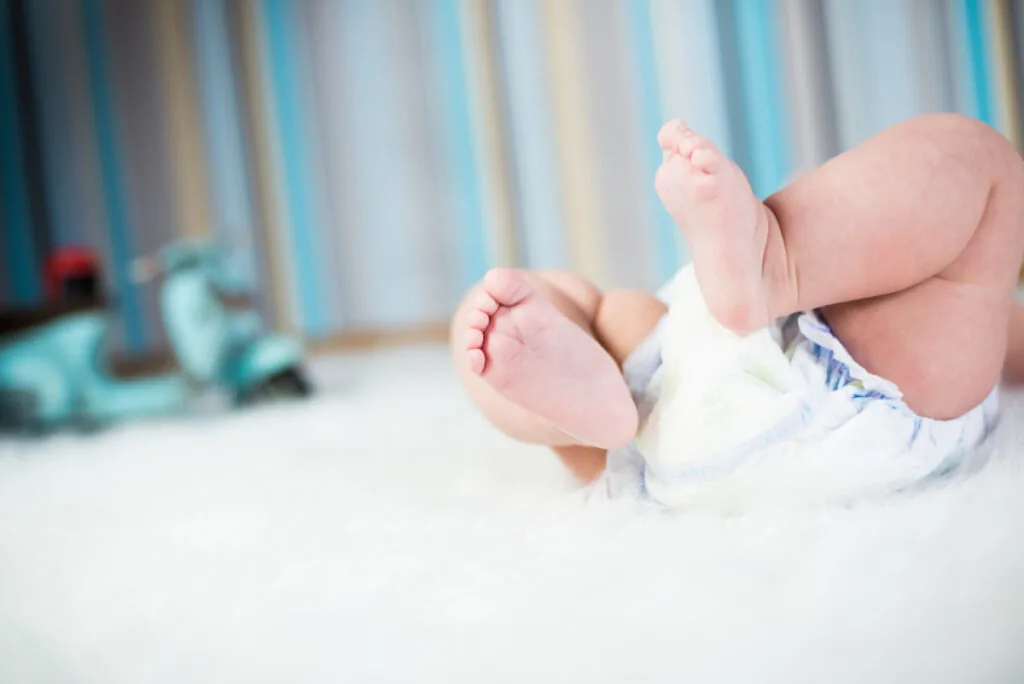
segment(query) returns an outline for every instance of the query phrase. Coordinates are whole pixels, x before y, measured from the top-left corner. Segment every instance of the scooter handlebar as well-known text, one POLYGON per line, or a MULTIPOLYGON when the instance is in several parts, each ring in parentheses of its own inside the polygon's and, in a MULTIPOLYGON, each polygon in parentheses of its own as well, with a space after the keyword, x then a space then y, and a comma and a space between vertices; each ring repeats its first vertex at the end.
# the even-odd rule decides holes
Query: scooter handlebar
POLYGON ((129 265, 129 277, 134 284, 143 284, 148 282, 157 277, 162 272, 162 267, 159 260, 150 256, 135 258, 129 265))

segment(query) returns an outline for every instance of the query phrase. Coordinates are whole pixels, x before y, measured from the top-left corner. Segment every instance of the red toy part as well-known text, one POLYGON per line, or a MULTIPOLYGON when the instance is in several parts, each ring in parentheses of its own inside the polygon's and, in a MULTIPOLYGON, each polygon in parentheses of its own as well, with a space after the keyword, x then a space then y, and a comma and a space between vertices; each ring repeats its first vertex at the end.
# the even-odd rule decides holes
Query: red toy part
POLYGON ((46 296, 48 301, 56 302, 66 298, 77 290, 75 284, 92 283, 92 290, 99 283, 99 261, 94 251, 87 247, 81 246, 70 246, 60 248, 52 253, 47 260, 45 269, 46 287, 46 296))

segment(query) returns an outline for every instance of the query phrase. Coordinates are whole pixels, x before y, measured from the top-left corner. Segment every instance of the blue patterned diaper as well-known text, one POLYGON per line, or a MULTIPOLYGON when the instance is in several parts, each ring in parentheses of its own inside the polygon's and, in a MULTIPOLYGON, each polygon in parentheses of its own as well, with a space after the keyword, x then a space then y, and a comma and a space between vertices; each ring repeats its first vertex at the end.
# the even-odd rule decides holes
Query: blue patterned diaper
MULTIPOLYGON (((950 474, 978 468, 984 459, 981 447, 994 428, 998 413, 998 392, 995 388, 981 404, 958 418, 942 421, 919 417, 904 403, 900 390, 891 382, 870 373, 857 363, 816 312, 804 312, 775 323, 772 330, 790 364, 798 370, 807 387, 781 419, 752 438, 748 436, 715 454, 690 460, 645 458, 636 442, 609 453, 605 480, 610 496, 634 497, 676 508, 708 496, 733 501, 753 496, 798 494, 815 498, 845 498, 917 488, 950 474)), ((625 362, 623 372, 644 424, 657 406, 666 316, 625 362)))

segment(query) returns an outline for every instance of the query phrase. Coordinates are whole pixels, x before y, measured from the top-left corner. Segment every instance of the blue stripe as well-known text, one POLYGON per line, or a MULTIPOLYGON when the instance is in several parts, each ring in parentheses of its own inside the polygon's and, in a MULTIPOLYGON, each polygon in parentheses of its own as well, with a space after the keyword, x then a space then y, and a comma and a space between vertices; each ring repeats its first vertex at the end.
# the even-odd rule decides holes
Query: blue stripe
POLYGON ((963 0, 964 38, 971 85, 973 116, 991 125, 996 125, 995 116, 996 109, 993 105, 993 97, 987 53, 990 38, 986 21, 984 3, 980 0, 963 0))
POLYGON ((240 276, 253 285, 259 284, 258 265, 254 243, 256 236, 252 232, 254 225, 247 182, 244 151, 239 123, 241 117, 236 96, 229 52, 224 0, 195 0, 194 10, 197 58, 205 126, 206 142, 219 229, 223 234, 232 253, 239 250, 243 255, 240 276))
POLYGON ((91 89, 92 118, 96 131, 103 191, 109 225, 108 235, 112 260, 113 280, 120 302, 129 346, 134 349, 141 347, 144 341, 137 295, 129 277, 129 264, 134 255, 131 243, 131 230, 125 198, 122 193, 122 181, 115 116, 108 77, 107 56, 104 47, 104 24, 99 0, 83 0, 83 17, 89 78, 91 89))
POLYGON ((400 103, 399 89, 402 83, 398 70, 401 66, 389 44, 394 33, 384 3, 349 0, 334 5, 337 53, 335 59, 346 71, 339 80, 338 106, 344 126, 342 144, 334 152, 346 169, 347 184, 344 196, 353 210, 345 224, 343 266, 356 284, 352 296, 352 324, 360 326, 396 326, 422 322, 425 294, 418 272, 420 258, 410 237, 414 230, 410 224, 418 219, 405 199, 410 191, 409 170, 400 157, 381 147, 390 140, 395 152, 401 155, 400 132, 419 124, 400 103))
POLYGON ((555 150, 552 116, 547 95, 547 72, 543 62, 543 46, 541 42, 537 0, 516 0, 498 3, 504 71, 507 88, 513 154, 522 220, 525 266, 538 269, 566 268, 567 261, 562 218, 562 208, 555 150))
POLYGON ((870 135, 917 114, 919 109, 916 94, 919 90, 919 79, 914 70, 912 47, 913 38, 910 15, 906 0, 868 0, 862 6, 869 29, 868 33, 872 38, 865 55, 872 73, 868 81, 869 85, 874 91, 869 100, 873 116, 870 135))
POLYGON ((841 149, 849 149, 866 139, 873 132, 869 114, 865 104, 869 101, 871 90, 869 82, 871 75, 865 67, 868 59, 863 56, 874 48, 865 44, 862 38, 868 31, 866 19, 856 4, 843 0, 826 0, 824 7, 831 79, 836 97, 836 124, 841 149))
POLYGON ((639 90, 638 97, 643 125, 641 144, 649 172, 649 176, 644 186, 647 190, 646 197, 650 213, 655 218, 654 227, 657 251, 656 261, 660 266, 662 280, 670 278, 679 267, 679 230, 659 200, 654 189, 654 178, 663 158, 656 138, 662 124, 662 111, 657 80, 657 72, 650 6, 650 0, 624 0, 634 38, 633 45, 636 62, 637 85, 639 90))
POLYGON ((754 192, 761 197, 769 195, 783 186, 788 170, 788 134, 782 102, 781 77, 775 31, 775 0, 733 0, 739 55, 742 72, 742 86, 748 143, 750 147, 752 169, 749 175, 754 192))
POLYGON ((23 166, 22 127, 19 115, 15 79, 9 9, 6 5, 0 6, 0 187, 3 197, 0 207, 3 213, 4 230, 2 236, 9 271, 10 288, 15 300, 20 303, 28 303, 38 298, 41 292, 39 264, 32 237, 32 222, 28 200, 28 190, 23 166))
POLYGON ((284 166, 287 201, 291 225, 290 233, 295 261, 293 271, 299 280, 300 306, 306 330, 316 336, 326 332, 326 317, 321 296, 321 268, 314 236, 320 221, 313 196, 313 181, 310 176, 306 118, 302 108, 298 84, 301 75, 296 67, 291 31, 296 30, 289 3, 284 0, 264 0, 269 57, 275 107, 284 166))
POLYGON ((457 0, 434 0, 434 28, 437 34, 436 43, 440 50, 443 92, 441 97, 444 112, 448 147, 457 189, 458 218, 461 237, 462 285, 467 288, 483 276, 489 265, 486 246, 481 195, 481 175, 473 143, 467 82, 464 69, 466 57, 463 52, 457 0))
MULTIPOLYGON (((685 101, 687 110, 682 113, 689 125, 695 130, 713 140, 722 152, 731 158, 733 154, 733 143, 729 134, 729 113, 726 106, 725 87, 725 71, 722 58, 721 32, 714 5, 717 0, 687 0, 684 4, 684 25, 678 28, 688 36, 684 46, 687 63, 674 65, 662 65, 670 73, 683 68, 688 72, 686 79, 687 87, 691 88, 685 101)), ((738 112, 732 116, 739 116, 738 112)))

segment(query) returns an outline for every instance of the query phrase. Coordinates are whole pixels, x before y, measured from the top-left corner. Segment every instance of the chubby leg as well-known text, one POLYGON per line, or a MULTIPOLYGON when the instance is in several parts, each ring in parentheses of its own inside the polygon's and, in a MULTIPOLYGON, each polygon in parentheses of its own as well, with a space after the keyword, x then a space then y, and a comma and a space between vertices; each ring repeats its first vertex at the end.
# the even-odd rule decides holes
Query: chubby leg
POLYGON ((676 121, 667 125, 659 138, 667 156, 656 181, 660 196, 690 241, 702 293, 718 321, 738 332, 747 332, 794 311, 820 308, 839 338, 866 368, 899 384, 914 411, 933 418, 952 418, 977 405, 998 381, 1004 360, 1013 289, 1024 250, 1024 162, 1003 137, 983 124, 957 115, 930 115, 897 125, 802 178, 762 203, 755 199, 743 174, 710 143, 676 121))
POLYGON ((618 291, 602 296, 596 288, 582 279, 563 272, 522 272, 497 268, 469 293, 453 319, 451 341, 456 367, 469 394, 488 419, 513 439, 552 446, 575 473, 588 480, 603 470, 604 450, 626 444, 635 435, 637 414, 619 370, 622 358, 646 336, 664 312, 664 306, 650 295, 618 291))

